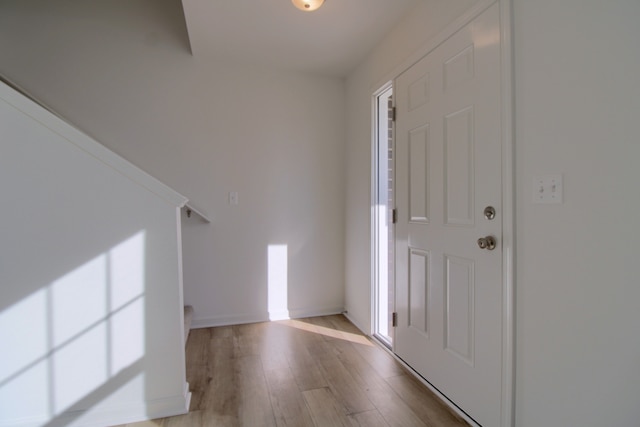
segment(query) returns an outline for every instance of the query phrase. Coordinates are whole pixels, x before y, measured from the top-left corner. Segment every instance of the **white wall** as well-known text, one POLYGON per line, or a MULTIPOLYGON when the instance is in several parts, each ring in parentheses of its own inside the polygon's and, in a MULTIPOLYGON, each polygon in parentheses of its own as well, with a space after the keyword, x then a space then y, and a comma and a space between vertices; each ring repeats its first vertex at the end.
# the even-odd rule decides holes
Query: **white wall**
POLYGON ((110 153, 96 143, 0 82, 0 196, 3 200, 0 224, 0 292, 0 426, 36 426, 109 425, 185 412, 188 406, 185 378, 185 362, 182 335, 179 207, 186 199, 110 153))
POLYGON ((196 324, 210 324, 265 319, 266 313, 268 264, 267 253, 269 245, 288 245, 288 308, 292 315, 297 316, 341 311, 344 305, 343 292, 344 119, 343 87, 341 81, 270 71, 256 71, 233 67, 204 64, 196 81, 210 83, 208 89, 194 87, 191 92, 201 94, 186 100, 204 111, 213 111, 210 123, 202 122, 184 132, 197 137, 186 143, 185 154, 189 158, 181 165, 186 170, 196 165, 187 182, 202 198, 193 197, 194 202, 202 200, 215 218, 212 226, 196 226, 185 229, 185 275, 187 301, 195 303, 196 324), (234 206, 227 204, 228 191, 239 191, 239 204, 234 206))
POLYGON ((517 191, 517 426, 635 426, 640 424, 640 336, 637 329, 640 324, 640 282, 635 271, 637 246, 640 236, 637 218, 640 211, 640 141, 637 129, 640 116, 640 49, 639 2, 635 0, 617 0, 604 3, 591 0, 539 1, 515 0, 515 44, 517 191), (565 201, 563 205, 535 205, 531 203, 531 183, 534 176, 543 173, 564 173, 565 201))
MULTIPOLYGON (((640 50, 637 43, 640 38, 640 3, 635 0, 617 0, 606 3, 579 0, 553 1, 514 0, 516 159, 517 282, 516 287, 516 423, 517 427, 616 426, 638 425, 640 414, 637 398, 640 393, 640 336, 637 332, 640 321, 640 286, 635 270, 635 247, 640 238, 636 218, 640 208, 640 170, 636 165, 640 156, 637 123, 640 112, 640 50), (564 173, 565 201, 560 205, 535 205, 531 202, 533 176, 549 173, 564 173)), ((346 305, 353 320, 367 328, 370 316, 370 240, 368 219, 370 214, 370 95, 391 75, 387 75, 425 41, 456 14, 429 15, 428 3, 422 13, 418 11, 408 18, 404 29, 396 29, 347 80, 347 176, 346 305)))
POLYGON ((344 133, 344 94, 342 80, 253 68, 190 56, 180 1, 135 0, 128 2, 53 2, 29 0, 0 5, 4 9, 0 15, 0 72, 116 152, 188 197, 192 203, 214 219, 210 225, 193 218, 185 223, 183 232, 185 301, 195 307, 194 326, 267 319, 267 254, 269 244, 288 245, 288 310, 295 316, 341 311, 344 305, 343 279, 344 133), (230 206, 227 202, 229 190, 239 192, 239 206, 230 206))

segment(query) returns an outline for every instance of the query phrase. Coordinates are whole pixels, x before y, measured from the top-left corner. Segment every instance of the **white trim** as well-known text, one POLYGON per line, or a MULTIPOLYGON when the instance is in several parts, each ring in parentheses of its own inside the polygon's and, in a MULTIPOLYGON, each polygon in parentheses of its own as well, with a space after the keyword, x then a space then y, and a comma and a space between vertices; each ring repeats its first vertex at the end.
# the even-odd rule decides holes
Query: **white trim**
POLYGON ((189 383, 185 380, 183 387, 184 404, 183 406, 184 410, 183 414, 185 414, 189 412, 190 404, 192 396, 192 394, 190 391, 190 387, 189 383))
POLYGON ((132 181, 163 199, 170 204, 181 208, 187 203, 188 199, 131 163, 108 149, 94 139, 82 132, 51 112, 12 88, 3 82, 0 82, 0 98, 18 110, 25 114, 78 148, 132 181))
POLYGON ((515 200, 514 193, 515 189, 514 124, 514 71, 512 35, 513 29, 513 19, 511 5, 511 0, 499 0, 500 14, 501 56, 501 108, 502 170, 502 239, 503 269, 502 276, 503 280, 502 311, 502 397, 501 426, 506 427, 515 426, 515 319, 514 313, 515 301, 515 200))
POLYGON ((187 337, 185 333, 184 322, 184 291, 183 272, 182 235, 181 212, 180 208, 176 206, 176 237, 178 257, 178 275, 177 279, 178 283, 178 298, 177 305, 180 324, 181 342, 182 345, 180 353, 180 377, 184 379, 183 394, 185 399, 186 409, 185 413, 188 412, 191 398, 191 394, 189 390, 189 384, 186 380, 187 376, 186 367, 186 343, 187 337))
POLYGON ((191 330, 195 329, 242 324, 255 323, 269 321, 268 315, 266 312, 261 314, 244 314, 225 316, 226 315, 200 318, 194 318, 191 325, 191 330))
POLYGON ((378 131, 377 127, 376 106, 376 98, 384 89, 389 84, 393 84, 389 79, 384 85, 379 85, 375 92, 371 96, 370 106, 371 110, 370 115, 370 128, 371 132, 370 151, 370 157, 369 202, 369 223, 370 227, 369 232, 369 247, 370 251, 369 274, 370 283, 369 284, 370 305, 369 312, 369 326, 366 330, 368 335, 373 335, 375 328, 376 280, 376 246, 375 237, 376 233, 375 229, 376 225, 375 220, 376 215, 375 210, 375 200, 376 176, 377 170, 375 166, 377 158, 377 151, 376 147, 378 131))
MULTIPOLYGON (((191 329, 196 329, 223 326, 244 324, 253 323, 266 322, 270 321, 268 313, 250 314, 251 313, 227 316, 215 316, 203 318, 194 318, 191 325, 191 329)), ((344 307, 337 308, 314 309, 305 309, 289 310, 289 314, 288 318, 295 319, 340 314, 344 312, 344 307)))
POLYGON ((314 308, 290 310, 289 313, 291 319, 308 318, 309 317, 326 316, 340 314, 344 312, 344 307, 330 307, 328 308, 320 308, 316 309, 314 308))
MULTIPOLYGON (((67 426, 81 425, 85 427, 100 427, 112 425, 120 425, 142 421, 184 414, 188 413, 191 395, 188 389, 188 383, 185 383, 185 392, 181 395, 172 396, 148 401, 133 405, 116 405, 102 409, 93 409, 65 412, 55 418, 56 425, 67 426)), ((52 421, 47 417, 32 417, 19 419, 7 420, 0 421, 0 427, 39 427, 52 421)))

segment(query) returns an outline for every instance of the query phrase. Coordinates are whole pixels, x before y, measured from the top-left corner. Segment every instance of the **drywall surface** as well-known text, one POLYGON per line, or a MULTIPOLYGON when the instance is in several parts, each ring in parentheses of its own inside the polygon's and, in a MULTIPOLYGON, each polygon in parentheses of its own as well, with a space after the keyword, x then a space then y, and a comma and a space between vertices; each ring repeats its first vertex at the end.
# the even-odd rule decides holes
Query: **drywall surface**
POLYGON ((111 149, 189 198, 190 202, 214 219, 209 225, 193 217, 183 222, 183 241, 185 302, 194 306, 194 326, 254 321, 290 314, 296 316, 338 312, 344 307, 344 217, 344 87, 343 80, 263 69, 191 56, 183 37, 185 30, 179 1, 92 2, 90 7, 81 1, 53 2, 27 0, 4 5, 0 20, 0 72, 111 149), (238 205, 229 204, 229 192, 238 192, 238 205), (278 309, 269 310, 270 300, 278 309))
POLYGON ((202 84, 189 90, 201 97, 199 107, 190 106, 201 119, 184 133, 192 136, 183 152, 187 157, 181 165, 189 179, 182 180, 194 197, 215 217, 211 226, 189 223, 184 232, 186 299, 195 306, 195 325, 230 323, 278 317, 267 305, 276 292, 284 301, 276 311, 296 317, 341 311, 344 305, 343 292, 344 119, 343 84, 337 80, 203 63, 194 79, 202 84), (229 192, 238 192, 238 205, 230 204, 229 192), (274 248, 285 253, 274 258, 274 248), (284 295, 273 287, 284 287, 284 295))
POLYGON ((470 8, 478 2, 471 0, 442 1, 429 0, 422 3, 412 11, 348 77, 346 85, 347 120, 346 143, 346 228, 345 293, 346 309, 351 320, 364 330, 369 331, 371 320, 371 201, 372 95, 378 89, 396 76, 394 72, 443 29, 470 8))
POLYGON ((179 206, 187 200, 110 153, 101 146, 5 85, 0 83, 0 150, 0 196, 3 200, 0 227, 0 340, 2 347, 0 369, 0 426, 53 426, 110 425, 186 412, 188 406, 182 337, 179 206))
POLYGON ((638 119, 640 115, 640 52, 638 48, 640 3, 634 0, 618 0, 606 2, 571 0, 562 2, 514 0, 517 182, 517 349, 516 408, 517 426, 638 426, 640 411, 637 397, 640 393, 640 337, 638 333, 640 289, 637 271, 637 245, 640 235, 637 219, 640 208, 640 186, 638 119), (533 182, 534 176, 559 173, 564 176, 564 203, 555 205, 533 204, 533 182))

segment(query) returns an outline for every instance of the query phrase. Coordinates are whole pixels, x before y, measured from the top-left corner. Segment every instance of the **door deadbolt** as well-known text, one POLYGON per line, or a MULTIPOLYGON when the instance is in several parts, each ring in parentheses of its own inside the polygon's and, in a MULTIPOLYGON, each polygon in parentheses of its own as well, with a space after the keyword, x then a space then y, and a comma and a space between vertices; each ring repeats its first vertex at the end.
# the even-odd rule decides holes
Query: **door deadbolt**
POLYGON ((495 208, 491 206, 487 206, 484 210, 484 215, 487 220, 492 220, 495 218, 496 212, 495 208))
POLYGON ((497 243, 495 237, 491 236, 485 236, 487 237, 482 237, 477 240, 478 247, 481 249, 494 250, 496 247, 497 243))

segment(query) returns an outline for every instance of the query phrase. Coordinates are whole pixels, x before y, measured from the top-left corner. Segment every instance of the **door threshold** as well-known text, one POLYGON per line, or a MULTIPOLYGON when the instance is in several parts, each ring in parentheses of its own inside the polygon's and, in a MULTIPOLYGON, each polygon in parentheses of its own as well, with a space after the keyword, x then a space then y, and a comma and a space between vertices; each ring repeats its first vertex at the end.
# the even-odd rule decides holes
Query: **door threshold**
POLYGON ((391 341, 386 338, 385 337, 378 334, 375 334, 371 337, 374 338, 383 348, 384 346, 387 350, 392 351, 392 345, 391 341))

